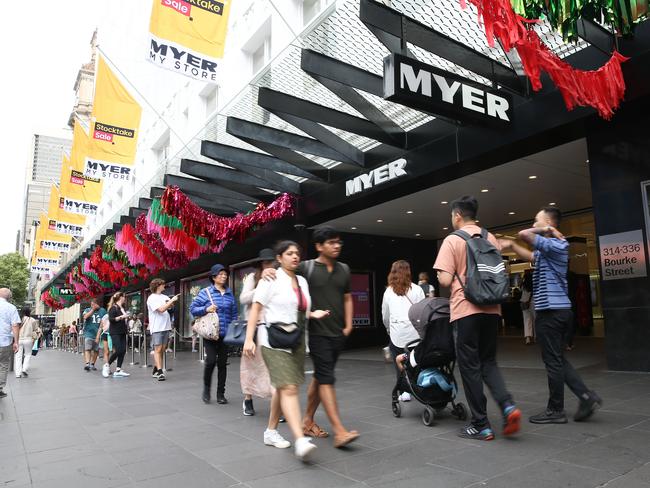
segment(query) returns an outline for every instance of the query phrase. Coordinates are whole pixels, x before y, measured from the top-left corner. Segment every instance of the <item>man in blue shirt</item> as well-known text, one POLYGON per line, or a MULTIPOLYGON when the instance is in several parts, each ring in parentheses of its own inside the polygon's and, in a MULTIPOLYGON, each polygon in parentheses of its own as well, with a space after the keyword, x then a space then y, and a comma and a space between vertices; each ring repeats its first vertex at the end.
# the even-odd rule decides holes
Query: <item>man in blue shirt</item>
POLYGON ((561 219, 561 211, 554 207, 548 207, 538 211, 532 228, 519 232, 518 237, 532 247, 532 251, 509 240, 501 239, 502 250, 511 249, 521 258, 534 263, 533 282, 533 297, 536 316, 535 323, 537 339, 542 349, 542 357, 548 374, 549 396, 548 404, 545 411, 529 418, 530 422, 535 424, 564 423, 568 422, 564 407, 564 383, 568 386, 580 401, 578 410, 574 417, 574 421, 583 421, 590 417, 602 404, 601 398, 594 392, 588 389, 579 375, 564 356, 564 337, 572 322, 571 302, 568 295, 567 272, 569 256, 569 243, 557 229, 561 219))
POLYGON ((3 390, 6 385, 7 376, 12 358, 14 353, 18 351, 19 335, 21 321, 17 310, 15 306, 7 301, 13 296, 9 288, 0 288, 0 399, 8 396, 3 390))

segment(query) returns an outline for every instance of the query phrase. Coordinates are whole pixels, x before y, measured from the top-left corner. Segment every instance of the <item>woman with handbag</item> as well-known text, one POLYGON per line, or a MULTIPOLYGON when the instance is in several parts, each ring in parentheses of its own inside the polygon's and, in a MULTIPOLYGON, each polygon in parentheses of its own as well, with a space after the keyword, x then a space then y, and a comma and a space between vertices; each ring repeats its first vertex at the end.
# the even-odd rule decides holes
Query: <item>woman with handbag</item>
MULTIPOLYGON (((243 416, 250 416, 255 415, 252 397, 266 398, 273 396, 275 392, 270 383, 270 377, 261 355, 261 353, 251 357, 242 354, 240 365, 240 382, 243 395, 244 393, 243 416)), ((240 302, 243 306, 243 318, 247 321, 256 288, 261 278, 262 271, 267 268, 273 267, 276 261, 273 249, 263 249, 259 254, 257 260, 257 268, 255 272, 249 274, 244 278, 242 290, 240 294, 240 302)), ((280 411, 273 411, 274 406, 279 406, 279 402, 271 400, 271 417, 280 416, 280 411)), ((259 314, 257 328, 264 327, 264 316, 263 311, 259 314)))
POLYGON ((20 326, 18 348, 15 353, 14 362, 14 370, 16 378, 27 377, 34 341, 38 340, 41 334, 40 330, 38 326, 38 321, 31 317, 31 309, 25 306, 21 311, 23 318, 20 326))
MULTIPOLYGON (((392 264, 387 280, 387 287, 383 296, 382 307, 382 319, 390 338, 389 346, 398 381, 400 377, 400 372, 395 360, 397 356, 404 352, 404 348, 409 342, 421 338, 409 319, 408 312, 412 304, 422 301, 425 297, 423 289, 411 281, 411 271, 409 263, 403 260, 398 260, 392 264)), ((399 397, 400 401, 411 401, 409 392, 404 392, 399 397)))
POLYGON ((227 346, 222 340, 226 333, 228 326, 232 321, 237 319, 238 313, 236 300, 230 288, 226 286, 228 279, 228 272, 222 264, 216 264, 211 267, 209 278, 213 285, 200 291, 191 303, 190 310, 191 315, 197 319, 193 329, 203 336, 205 352, 204 385, 202 399, 206 404, 211 402, 211 386, 213 373, 216 365, 218 370, 217 379, 217 404, 228 404, 225 395, 225 386, 227 374, 227 346), (201 331, 202 318, 209 314, 214 314, 214 327, 218 326, 218 330, 210 331, 209 335, 201 331))
MULTIPOLYGON (((277 412, 281 409, 284 414, 295 439, 295 453, 298 458, 305 459, 316 447, 303 433, 301 413, 298 394, 298 386, 304 382, 305 339, 304 335, 306 320, 310 317, 317 319, 326 317, 330 312, 319 310, 310 312, 311 300, 307 283, 303 277, 295 275, 300 261, 300 253, 298 245, 291 241, 283 241, 277 245, 275 250, 276 258, 280 264, 275 281, 260 281, 255 292, 248 319, 246 341, 244 345, 244 354, 251 358, 260 353, 257 349, 254 338, 260 314, 263 308, 267 325, 258 329, 258 338, 263 359, 268 369, 272 385, 277 389, 276 404, 271 410, 277 412)), ((277 447, 289 447, 289 443, 282 438, 278 432, 278 416, 270 417, 264 437, 265 444, 277 447)))

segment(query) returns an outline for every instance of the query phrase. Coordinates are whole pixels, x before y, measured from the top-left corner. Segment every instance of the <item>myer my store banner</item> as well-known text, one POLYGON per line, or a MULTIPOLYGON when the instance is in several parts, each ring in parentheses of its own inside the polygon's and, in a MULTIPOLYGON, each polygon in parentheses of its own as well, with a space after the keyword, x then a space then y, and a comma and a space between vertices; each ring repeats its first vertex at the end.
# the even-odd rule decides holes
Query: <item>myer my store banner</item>
POLYGON ((40 220, 36 236, 36 253, 43 251, 69 252, 72 236, 58 233, 50 227, 50 223, 48 217, 45 213, 41 213, 40 220))
POLYGON ((53 226, 55 231, 59 233, 79 237, 82 235, 84 225, 86 221, 86 216, 74 213, 66 212, 61 206, 61 195, 58 188, 54 184, 51 185, 50 200, 48 209, 49 227, 53 226))
POLYGON ((130 181, 137 148, 137 140, 142 110, 140 105, 130 94, 106 63, 100 55, 97 65, 95 94, 92 115, 92 126, 87 148, 83 158, 83 173, 91 178, 124 181, 130 181))
POLYGON ((148 60, 160 67, 203 81, 216 82, 218 59, 223 57, 231 0, 153 0, 151 18, 148 60))

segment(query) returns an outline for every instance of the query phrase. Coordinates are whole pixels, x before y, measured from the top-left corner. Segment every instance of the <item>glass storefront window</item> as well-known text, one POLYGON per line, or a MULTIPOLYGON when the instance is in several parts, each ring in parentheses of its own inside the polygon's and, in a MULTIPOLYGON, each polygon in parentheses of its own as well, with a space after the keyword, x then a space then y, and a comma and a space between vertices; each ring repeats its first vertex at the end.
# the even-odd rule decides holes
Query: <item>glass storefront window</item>
POLYGON ((193 300, 203 288, 210 286, 210 281, 207 275, 204 276, 194 278, 183 281, 182 286, 183 291, 182 296, 181 308, 182 314, 182 319, 179 331, 183 337, 187 338, 192 336, 191 328, 192 318, 190 312, 190 306, 193 300))
POLYGON ((125 309, 131 312, 133 317, 137 316, 139 314, 144 313, 144 303, 142 299, 142 295, 141 291, 137 291, 126 295, 126 304, 125 309))

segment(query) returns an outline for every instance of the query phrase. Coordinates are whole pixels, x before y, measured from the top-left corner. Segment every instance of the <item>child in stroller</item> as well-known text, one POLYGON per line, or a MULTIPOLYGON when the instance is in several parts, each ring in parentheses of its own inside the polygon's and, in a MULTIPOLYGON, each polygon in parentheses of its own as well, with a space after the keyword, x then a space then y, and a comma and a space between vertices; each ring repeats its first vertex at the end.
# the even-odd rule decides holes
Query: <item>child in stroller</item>
POLYGON ((449 321, 449 303, 447 298, 434 297, 426 299, 411 306, 409 310, 409 318, 421 338, 411 342, 405 346, 405 352, 395 359, 401 374, 392 392, 392 410, 395 417, 401 417, 401 408, 398 398, 401 392, 408 392, 419 402, 425 406, 421 419, 425 425, 431 426, 435 419, 436 413, 440 414, 451 402, 451 413, 460 420, 467 420, 467 410, 463 404, 455 402, 457 386, 453 373, 455 365, 455 349, 452 328, 449 321))

